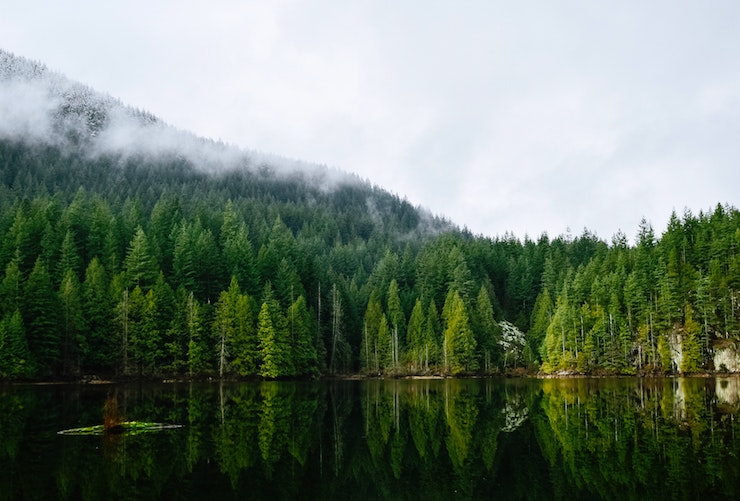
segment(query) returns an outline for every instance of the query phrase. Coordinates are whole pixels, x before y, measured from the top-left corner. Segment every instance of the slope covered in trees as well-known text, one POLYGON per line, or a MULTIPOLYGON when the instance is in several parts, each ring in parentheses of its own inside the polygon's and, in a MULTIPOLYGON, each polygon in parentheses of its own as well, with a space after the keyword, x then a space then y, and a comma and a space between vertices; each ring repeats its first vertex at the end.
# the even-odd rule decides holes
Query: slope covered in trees
POLYGON ((497 372, 522 365, 545 370, 612 371, 621 373, 711 370, 715 350, 734 345, 740 333, 740 215, 734 207, 719 205, 709 213, 674 215, 660 238, 644 220, 633 247, 621 233, 608 244, 585 230, 581 236, 531 239, 475 237, 387 192, 345 174, 251 154, 175 131, 151 117, 50 73, 43 67, 0 51, 0 84, 5 95, 31 93, 46 104, 12 108, 14 122, 0 126, 0 372, 1 378, 74 377, 84 374, 215 376, 272 378, 355 372, 372 374, 497 372))

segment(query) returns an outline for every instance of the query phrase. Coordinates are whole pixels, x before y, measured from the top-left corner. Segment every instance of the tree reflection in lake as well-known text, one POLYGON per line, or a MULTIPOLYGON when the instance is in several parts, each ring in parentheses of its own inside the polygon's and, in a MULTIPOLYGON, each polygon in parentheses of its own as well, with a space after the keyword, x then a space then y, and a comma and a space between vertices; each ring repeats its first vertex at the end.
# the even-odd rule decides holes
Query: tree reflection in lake
POLYGON ((338 382, 285 382, 119 386, 115 388, 127 419, 184 424, 184 428, 139 436, 85 437, 58 436, 55 431, 98 420, 110 387, 4 387, 0 391, 0 499, 196 498, 309 499, 475 499, 506 496, 521 499, 616 499, 733 497, 740 479, 738 413, 740 409, 740 380, 734 378, 700 379, 442 380, 379 380, 338 382))

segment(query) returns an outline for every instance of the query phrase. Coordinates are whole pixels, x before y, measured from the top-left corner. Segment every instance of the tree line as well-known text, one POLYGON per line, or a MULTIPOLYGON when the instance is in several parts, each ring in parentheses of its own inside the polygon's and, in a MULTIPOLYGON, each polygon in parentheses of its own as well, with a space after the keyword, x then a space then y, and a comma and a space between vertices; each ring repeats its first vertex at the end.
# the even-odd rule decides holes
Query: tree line
POLYGON ((737 208, 719 205, 711 212, 673 214, 663 235, 657 238, 650 223, 641 221, 634 246, 619 232, 608 244, 585 229, 581 235, 520 240, 509 234, 494 238, 476 236, 411 206, 408 202, 358 180, 323 189, 301 174, 277 175, 268 166, 208 174, 179 158, 90 156, 78 151, 0 141, 0 374, 3 378, 74 377, 89 374, 213 377, 297 377, 331 373, 399 374, 411 373, 495 373, 523 365, 533 370, 628 373, 723 369, 713 366, 713 353, 736 343, 740 324, 740 220, 737 208))

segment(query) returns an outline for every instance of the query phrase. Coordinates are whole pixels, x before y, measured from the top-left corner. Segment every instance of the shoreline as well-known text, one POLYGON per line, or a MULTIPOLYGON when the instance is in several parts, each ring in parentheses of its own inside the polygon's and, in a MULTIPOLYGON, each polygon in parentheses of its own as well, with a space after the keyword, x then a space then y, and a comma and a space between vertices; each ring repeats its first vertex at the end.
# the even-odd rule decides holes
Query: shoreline
POLYGON ((95 375, 83 376, 78 378, 35 380, 0 380, 0 386, 13 386, 30 385, 34 386, 79 385, 91 386, 125 384, 170 384, 193 383, 231 383, 276 381, 281 382, 305 382, 309 381, 322 382, 340 381, 405 380, 490 379, 563 379, 625 379, 629 378, 644 379, 656 379, 740 377, 740 372, 713 372, 709 371, 685 374, 678 373, 670 374, 651 373, 635 374, 604 373, 596 374, 587 374, 572 372, 562 372, 550 374, 521 371, 507 373, 481 374, 474 373, 453 375, 433 374, 420 375, 408 374, 380 375, 350 374, 323 375, 313 378, 289 378, 267 379, 257 377, 245 378, 233 377, 225 378, 209 377, 191 378, 184 376, 149 376, 103 377, 95 375))

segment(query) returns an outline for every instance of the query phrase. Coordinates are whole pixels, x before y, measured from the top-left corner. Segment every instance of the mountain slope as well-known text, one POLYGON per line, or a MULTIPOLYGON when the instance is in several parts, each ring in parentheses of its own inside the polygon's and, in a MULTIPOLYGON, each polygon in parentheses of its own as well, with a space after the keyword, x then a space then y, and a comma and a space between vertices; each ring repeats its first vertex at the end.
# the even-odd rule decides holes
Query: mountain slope
POLYGON ((581 236, 529 239, 475 237, 387 192, 342 172, 249 152, 194 136, 24 59, 0 51, 0 379, 77 377, 90 372, 123 376, 236 377, 290 377, 359 371, 368 374, 501 372, 524 365, 549 371, 648 373, 667 371, 693 372, 719 366, 740 370, 740 357, 732 347, 740 338, 740 215, 735 207, 719 205, 707 213, 673 215, 665 233, 657 238, 648 222, 640 223, 636 246, 630 248, 624 235, 616 235, 610 245, 586 230, 581 236))

